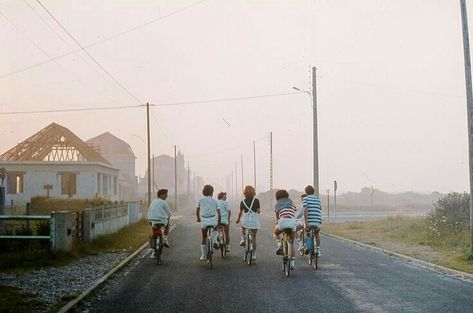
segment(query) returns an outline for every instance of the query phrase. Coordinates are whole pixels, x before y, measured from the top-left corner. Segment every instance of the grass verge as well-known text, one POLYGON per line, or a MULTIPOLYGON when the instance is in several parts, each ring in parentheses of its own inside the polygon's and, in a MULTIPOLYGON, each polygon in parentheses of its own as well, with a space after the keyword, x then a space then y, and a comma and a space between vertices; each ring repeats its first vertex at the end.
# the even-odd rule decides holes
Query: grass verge
POLYGON ((432 226, 425 218, 392 217, 387 219, 375 221, 357 222, 351 222, 328 224, 324 224, 323 232, 336 235, 406 255, 439 265, 473 274, 473 259, 470 253, 469 238, 469 230, 447 232, 438 235, 432 231, 432 226))

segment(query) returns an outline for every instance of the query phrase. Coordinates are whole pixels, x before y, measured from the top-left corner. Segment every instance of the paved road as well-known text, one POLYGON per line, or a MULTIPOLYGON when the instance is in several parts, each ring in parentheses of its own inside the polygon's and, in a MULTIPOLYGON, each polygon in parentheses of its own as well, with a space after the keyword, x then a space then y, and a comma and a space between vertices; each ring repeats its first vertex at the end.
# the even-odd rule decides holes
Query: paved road
POLYGON ((91 304, 90 312, 240 312, 466 312, 473 312, 473 283, 465 282, 410 265, 396 259, 333 239, 323 238, 323 253, 319 270, 315 271, 308 266, 302 257, 298 257, 295 270, 289 278, 284 277, 280 267, 280 258, 274 254, 275 245, 271 237, 271 219, 264 218, 263 228, 258 235, 257 263, 249 267, 243 263, 240 250, 237 246, 237 228, 233 225, 233 250, 226 259, 217 258, 214 262, 214 268, 210 272, 204 263, 199 261, 199 228, 190 214, 174 221, 178 224, 170 236, 172 248, 165 250, 164 265, 157 267, 151 258, 146 257, 123 278, 91 304))

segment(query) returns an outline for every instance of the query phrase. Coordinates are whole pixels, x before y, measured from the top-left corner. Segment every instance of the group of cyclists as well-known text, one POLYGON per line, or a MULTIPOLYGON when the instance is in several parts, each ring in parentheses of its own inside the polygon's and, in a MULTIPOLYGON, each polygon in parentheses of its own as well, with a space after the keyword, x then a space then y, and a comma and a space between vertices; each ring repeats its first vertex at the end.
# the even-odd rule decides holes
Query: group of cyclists
MULTIPOLYGON (((302 195, 302 206, 298 208, 295 203, 291 200, 287 191, 281 188, 275 192, 276 202, 274 207, 276 219, 273 233, 277 248, 276 254, 281 255, 283 251, 280 236, 284 230, 291 229, 291 242, 295 241, 299 232, 304 232, 308 233, 311 229, 315 229, 315 237, 316 243, 315 252, 320 258, 320 231, 322 222, 321 209, 321 203, 319 197, 315 195, 315 189, 309 184, 305 189, 305 194, 302 195)), ((225 192, 221 192, 217 195, 217 199, 213 199, 214 189, 211 185, 204 185, 202 192, 203 197, 198 202, 196 210, 197 222, 201 223, 200 260, 206 261, 206 229, 210 226, 214 228, 221 227, 225 234, 225 245, 226 253, 230 252, 230 240, 229 229, 231 213, 231 209, 225 192)), ((261 226, 259 215, 261 211, 260 201, 256 198, 255 187, 247 185, 243 192, 244 198, 241 202, 236 223, 241 225, 241 234, 240 247, 245 245, 244 235, 246 229, 251 230, 253 237, 253 261, 256 261, 256 243, 257 233, 261 226)), ((153 200, 149 207, 147 216, 153 228, 157 225, 166 225, 163 236, 163 243, 165 247, 169 247, 168 235, 171 212, 166 201, 168 189, 160 189, 157 194, 158 198, 153 200)), ((299 240, 299 250, 309 254, 310 248, 305 246, 304 241, 299 240)), ((290 267, 295 268, 295 248, 292 244, 290 267)), ((215 231, 213 240, 215 249, 219 249, 218 232, 215 231)))

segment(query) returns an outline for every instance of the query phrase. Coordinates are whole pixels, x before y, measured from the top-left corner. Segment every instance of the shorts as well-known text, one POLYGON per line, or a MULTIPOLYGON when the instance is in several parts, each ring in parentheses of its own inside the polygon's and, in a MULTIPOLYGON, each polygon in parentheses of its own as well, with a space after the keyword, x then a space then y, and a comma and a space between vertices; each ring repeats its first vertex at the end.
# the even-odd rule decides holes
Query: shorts
POLYGON ((218 223, 218 219, 217 216, 213 216, 215 217, 205 218, 201 218, 201 229, 205 229, 210 226, 215 227, 216 227, 218 223))
POLYGON ((307 228, 312 229, 310 228, 315 228, 316 230, 320 230, 321 228, 321 224, 319 223, 311 223, 307 225, 307 228))
POLYGON ((296 231, 296 219, 292 218, 283 218, 279 219, 277 227, 279 231, 284 231, 282 230, 289 228, 293 230, 291 231, 296 231))

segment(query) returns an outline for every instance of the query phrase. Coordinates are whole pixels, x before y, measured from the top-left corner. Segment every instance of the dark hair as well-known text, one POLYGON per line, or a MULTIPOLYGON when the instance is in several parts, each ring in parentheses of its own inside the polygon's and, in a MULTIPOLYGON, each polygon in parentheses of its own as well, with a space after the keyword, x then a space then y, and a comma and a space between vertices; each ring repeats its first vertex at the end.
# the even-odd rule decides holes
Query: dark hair
POLYGON ((220 192, 217 197, 219 200, 224 199, 222 198, 228 194, 225 192, 220 192))
POLYGON ((305 192, 309 195, 313 195, 315 192, 314 186, 313 188, 311 185, 307 185, 309 186, 305 187, 305 192))
POLYGON ((214 189, 211 185, 206 185, 203 187, 202 194, 205 196, 211 196, 213 195, 214 189))
POLYGON ((276 196, 276 200, 278 200, 284 198, 289 198, 289 195, 287 191, 283 189, 280 189, 279 191, 278 189, 275 195, 276 196))
POLYGON ((157 193, 158 199, 161 195, 168 194, 168 190, 166 189, 159 189, 157 193))
POLYGON ((247 185, 245 188, 243 193, 245 197, 245 199, 252 199, 256 194, 255 188, 253 186, 247 185))
POLYGON ((308 195, 304 193, 304 194, 301 195, 301 198, 303 198, 307 196, 308 195))

